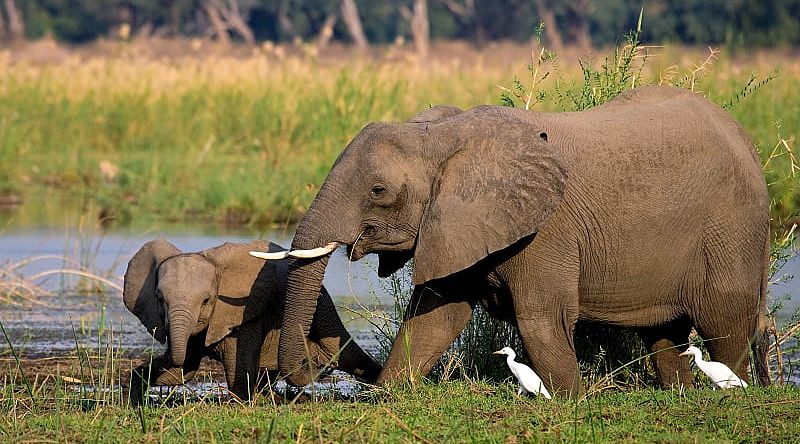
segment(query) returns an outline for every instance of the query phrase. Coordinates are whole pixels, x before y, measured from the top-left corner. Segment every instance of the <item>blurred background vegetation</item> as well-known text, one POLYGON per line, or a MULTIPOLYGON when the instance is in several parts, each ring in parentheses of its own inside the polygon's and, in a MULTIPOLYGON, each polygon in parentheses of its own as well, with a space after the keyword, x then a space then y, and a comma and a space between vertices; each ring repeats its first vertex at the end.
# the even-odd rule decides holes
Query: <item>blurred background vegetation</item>
POLYGON ((545 43, 557 50, 564 44, 601 46, 615 43, 621 34, 635 27, 639 12, 642 7, 655 19, 648 21, 643 41, 741 46, 774 46, 800 43, 800 0, 638 0, 428 0, 395 0, 377 1, 355 0, 28 0, 22 1, 4 0, 3 12, 8 22, 20 21, 24 28, 14 30, 20 37, 39 38, 49 34, 60 42, 79 43, 116 34, 121 26, 133 35, 184 36, 206 36, 214 33, 216 20, 236 38, 274 41, 313 40, 328 26, 333 40, 354 40, 352 29, 358 25, 369 43, 389 43, 400 37, 413 35, 411 19, 421 3, 425 3, 431 38, 436 39, 462 39, 480 43, 502 39, 524 41, 530 38, 539 21, 547 25, 545 43))
MULTIPOLYGON (((542 22, 541 42, 559 55, 549 68, 554 74, 537 86, 537 92, 552 97, 584 93, 586 68, 601 69, 607 54, 625 45, 624 33, 635 28, 642 6, 644 27, 638 38, 648 49, 638 54, 643 66, 638 84, 682 84, 729 108, 759 146, 773 199, 776 226, 787 222, 800 208, 793 149, 800 121, 800 69, 797 46, 800 41, 800 0, 669 1, 583 0, 396 0, 379 2, 351 0, 103 0, 1 0, 0 5, 0 205, 71 199, 71 206, 91 204, 102 220, 125 224, 145 217, 165 221, 196 219, 239 225, 289 224, 302 216, 337 154, 367 121, 404 119, 431 104, 450 103, 464 108, 486 103, 502 104, 499 85, 514 89, 514 78, 526 79, 538 24, 542 22), (768 86, 753 94, 747 89, 771 78, 768 86)), ((534 107, 542 111, 574 109, 569 103, 545 99, 534 107)))

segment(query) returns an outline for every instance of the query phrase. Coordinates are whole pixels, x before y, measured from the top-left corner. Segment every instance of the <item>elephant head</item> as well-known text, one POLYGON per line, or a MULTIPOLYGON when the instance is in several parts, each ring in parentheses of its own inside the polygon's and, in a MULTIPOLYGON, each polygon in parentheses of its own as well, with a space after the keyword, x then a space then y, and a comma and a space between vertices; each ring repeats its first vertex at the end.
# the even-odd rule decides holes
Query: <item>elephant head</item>
MULTIPOLYGON (((283 286, 278 280, 276 268, 248 256, 247 252, 254 249, 275 251, 281 247, 262 240, 240 245, 229 243, 197 253, 183 253, 167 241, 159 239, 145 244, 130 261, 125 275, 123 297, 126 307, 137 316, 150 333, 163 344, 168 336, 172 365, 183 365, 189 337, 204 333, 206 346, 217 343, 238 326, 257 316, 278 311, 266 309, 268 305, 274 303, 283 286)), ((279 324, 277 312, 274 323, 276 330, 279 324)))
POLYGON ((291 375, 289 382, 300 385, 308 382, 308 375, 294 370, 309 367, 299 352, 307 339, 329 253, 334 245, 346 245, 351 261, 370 253, 377 253, 379 260, 379 276, 386 276, 394 272, 410 259, 414 259, 413 282, 419 284, 454 274, 471 266, 487 256, 537 232, 550 217, 563 197, 566 174, 562 158, 548 143, 545 132, 499 107, 479 107, 465 112, 453 107, 434 107, 421 113, 405 123, 372 123, 363 128, 339 156, 308 211, 299 224, 293 239, 279 352, 280 370, 291 375))

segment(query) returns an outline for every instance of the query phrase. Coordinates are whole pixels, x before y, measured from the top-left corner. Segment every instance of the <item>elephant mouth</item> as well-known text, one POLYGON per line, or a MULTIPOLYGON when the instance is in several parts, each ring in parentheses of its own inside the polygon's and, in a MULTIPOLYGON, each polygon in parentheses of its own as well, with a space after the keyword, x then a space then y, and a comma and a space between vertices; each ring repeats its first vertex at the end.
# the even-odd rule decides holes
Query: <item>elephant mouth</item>
POLYGON ((362 241, 358 240, 354 243, 347 246, 347 252, 348 258, 352 261, 357 261, 369 254, 375 253, 382 257, 389 254, 393 255, 404 254, 411 255, 414 248, 415 242, 405 240, 377 242, 362 241))

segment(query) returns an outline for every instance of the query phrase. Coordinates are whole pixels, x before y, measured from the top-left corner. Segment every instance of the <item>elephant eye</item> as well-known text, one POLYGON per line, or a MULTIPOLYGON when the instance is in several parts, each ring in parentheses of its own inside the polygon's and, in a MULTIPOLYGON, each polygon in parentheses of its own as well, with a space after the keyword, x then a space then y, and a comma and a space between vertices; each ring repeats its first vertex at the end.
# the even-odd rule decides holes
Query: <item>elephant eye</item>
POLYGON ((382 196, 383 194, 386 190, 384 186, 379 184, 377 184, 372 186, 371 191, 371 195, 376 198, 382 196))
POLYGON ((203 306, 208 305, 208 304, 210 301, 210 297, 209 297, 205 299, 204 299, 202 303, 203 306))

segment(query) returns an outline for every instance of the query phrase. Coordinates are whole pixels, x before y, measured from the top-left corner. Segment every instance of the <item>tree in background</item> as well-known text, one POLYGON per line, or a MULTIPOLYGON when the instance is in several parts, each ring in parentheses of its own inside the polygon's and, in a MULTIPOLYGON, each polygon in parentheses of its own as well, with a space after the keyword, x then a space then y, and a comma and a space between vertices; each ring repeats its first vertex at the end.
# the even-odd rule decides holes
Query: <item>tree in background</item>
POLYGON ((411 37, 418 52, 426 52, 426 34, 432 39, 462 39, 481 45, 488 41, 507 39, 523 42, 529 40, 540 21, 544 24, 545 42, 553 48, 569 45, 585 48, 615 44, 619 35, 635 26, 639 11, 643 5, 648 26, 646 40, 653 42, 677 42, 745 46, 800 45, 800 0, 644 0, 638 3, 627 0, 398 0, 375 1, 357 0, 28 0, 21 2, 2 0, 0 4, 0 31, 7 35, 37 37, 49 34, 62 41, 79 43, 114 35, 121 25, 128 25, 133 36, 216 36, 221 40, 233 38, 252 43, 261 40, 284 41, 314 41, 322 47, 332 40, 350 41, 363 50, 371 43, 390 43, 401 37, 411 37))
MULTIPOLYGON (((230 43, 229 30, 235 31, 247 44, 254 45, 255 41, 254 34, 243 15, 238 0, 206 0, 201 4, 208 17, 214 32, 220 42, 226 45, 230 43)), ((254 1, 248 1, 248 5, 255 5, 254 1)))
POLYGON ((363 30, 357 6, 355 0, 340 0, 341 13, 343 21, 347 27, 348 31, 353 42, 359 49, 364 50, 368 48, 368 42, 363 30))
POLYGON ((410 25, 411 34, 417 54, 422 59, 427 58, 429 51, 429 42, 430 38, 429 19, 427 4, 427 0, 413 0, 413 10, 411 10, 405 5, 400 5, 400 10, 401 14, 410 25))
POLYGON ((4 11, 0 11, 0 24, 0 38, 4 38, 13 41, 23 39, 25 35, 25 25, 21 14, 14 0, 4 0, 4 11))

